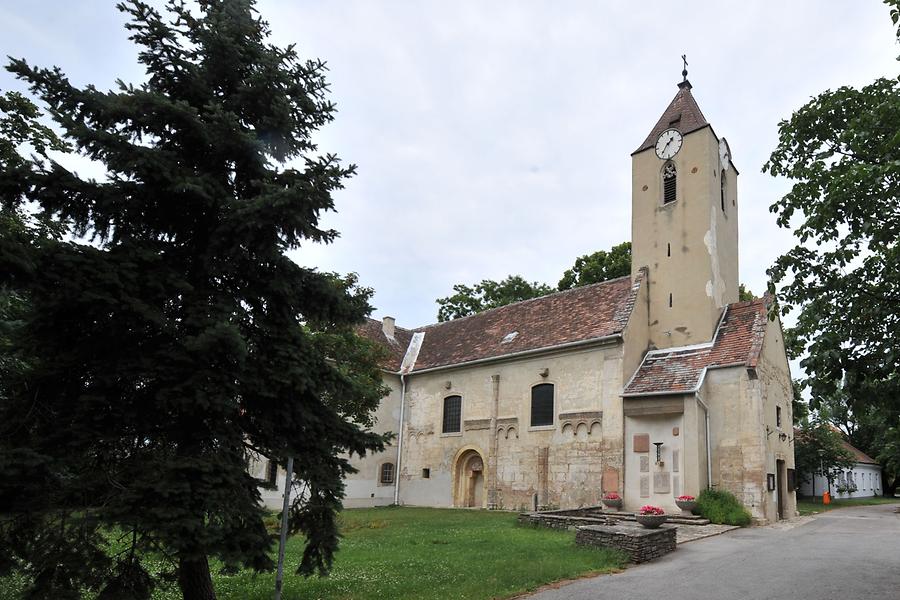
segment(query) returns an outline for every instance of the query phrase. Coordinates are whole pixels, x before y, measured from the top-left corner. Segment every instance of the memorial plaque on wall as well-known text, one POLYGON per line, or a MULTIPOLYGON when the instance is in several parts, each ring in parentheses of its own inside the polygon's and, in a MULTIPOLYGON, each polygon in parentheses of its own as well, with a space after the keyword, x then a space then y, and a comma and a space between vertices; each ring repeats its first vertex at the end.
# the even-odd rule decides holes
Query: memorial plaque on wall
POLYGON ((649 485, 649 475, 640 475, 640 495, 642 498, 646 498, 650 496, 649 485))
POLYGON ((649 434, 635 434, 633 437, 633 452, 649 452, 649 434))
POLYGON ((649 456, 640 456, 640 472, 644 473, 649 472, 649 456))
POLYGON ((679 472, 680 450, 674 449, 672 452, 672 472, 679 472))
POLYGON ((619 492, 619 474, 617 470, 612 468, 605 468, 602 475, 601 485, 604 492, 619 492))
POLYGON ((670 472, 658 472, 653 474, 654 481, 653 482, 654 493, 658 494, 661 493, 670 493, 670 472))

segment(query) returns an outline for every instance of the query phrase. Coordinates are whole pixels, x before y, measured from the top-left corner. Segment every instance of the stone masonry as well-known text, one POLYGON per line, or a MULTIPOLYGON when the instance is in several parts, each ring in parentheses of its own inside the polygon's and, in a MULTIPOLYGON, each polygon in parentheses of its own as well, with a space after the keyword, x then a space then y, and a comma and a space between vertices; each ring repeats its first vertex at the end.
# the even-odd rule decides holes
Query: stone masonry
POLYGON ((676 530, 672 528, 647 529, 639 526, 623 525, 589 525, 577 527, 576 538, 576 545, 618 549, 626 553, 631 563, 643 563, 659 558, 676 549, 676 530))

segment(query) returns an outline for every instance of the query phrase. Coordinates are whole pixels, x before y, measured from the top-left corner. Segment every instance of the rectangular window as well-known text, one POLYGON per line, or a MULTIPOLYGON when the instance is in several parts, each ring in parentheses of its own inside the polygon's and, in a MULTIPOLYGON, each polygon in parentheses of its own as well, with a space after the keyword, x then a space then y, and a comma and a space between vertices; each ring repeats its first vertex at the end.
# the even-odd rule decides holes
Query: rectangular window
POLYGON ((532 387, 531 408, 531 426, 542 426, 553 425, 554 419, 554 386, 551 384, 540 384, 532 387))
POLYGON ((430 478, 430 468, 423 468, 422 471, 422 478, 426 479, 430 478))
POLYGON ((780 406, 776 406, 776 427, 780 428, 782 423, 781 412, 781 408, 780 406))
POLYGON ((277 462, 273 460, 269 460, 267 466, 266 479, 266 483, 268 486, 275 487, 277 486, 277 471, 278 467, 277 462))
POLYGON ((459 433, 461 430, 461 396, 455 395, 444 398, 442 433, 459 433))

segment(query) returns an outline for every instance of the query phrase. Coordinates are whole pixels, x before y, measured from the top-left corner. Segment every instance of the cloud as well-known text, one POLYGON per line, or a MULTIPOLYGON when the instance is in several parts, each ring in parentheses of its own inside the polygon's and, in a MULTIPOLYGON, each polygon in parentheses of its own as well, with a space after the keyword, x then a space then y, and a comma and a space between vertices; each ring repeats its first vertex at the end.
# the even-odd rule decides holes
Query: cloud
MULTIPOLYGON (((279 44, 297 42, 300 56, 327 59, 338 118, 318 135, 321 148, 359 165, 359 173, 336 197, 338 212, 324 217, 342 236, 330 246, 305 246, 293 254, 299 262, 326 270, 359 272, 363 283, 375 288, 376 316, 390 314, 407 327, 434 321, 437 309, 433 299, 449 294, 452 284, 516 274, 554 284, 578 256, 630 239, 631 152, 640 144, 674 94, 682 66, 680 56, 687 52, 694 94, 716 133, 729 139, 739 176, 741 279, 758 294, 765 288, 765 269, 793 242, 789 232, 778 229, 768 208, 790 185, 759 172, 777 141, 777 124, 816 93, 845 84, 862 85, 880 75, 897 75, 897 49, 886 7, 878 3, 803 1, 764 3, 681 2, 677 3, 501 2, 262 0, 258 6, 279 44)), ((2 9, 4 52, 43 64, 58 64, 78 83, 94 82, 108 88, 117 77, 136 82, 143 77, 118 12, 106 4, 49 1, 13 4, 2 9)), ((17 85, 2 74, 0 88, 17 85)))

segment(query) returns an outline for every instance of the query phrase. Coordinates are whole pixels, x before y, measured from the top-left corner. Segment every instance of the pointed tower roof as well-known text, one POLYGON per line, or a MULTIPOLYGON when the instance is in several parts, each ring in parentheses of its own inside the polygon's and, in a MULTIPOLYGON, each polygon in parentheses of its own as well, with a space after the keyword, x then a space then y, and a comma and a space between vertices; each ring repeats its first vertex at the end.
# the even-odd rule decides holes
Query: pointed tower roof
POLYGON ((658 137, 664 130, 672 128, 676 129, 684 135, 710 125, 691 94, 691 83, 686 79, 678 84, 679 90, 647 137, 641 145, 633 154, 643 151, 654 146, 658 137))

